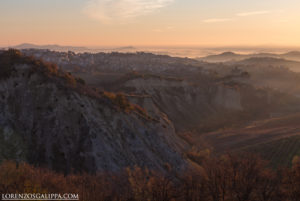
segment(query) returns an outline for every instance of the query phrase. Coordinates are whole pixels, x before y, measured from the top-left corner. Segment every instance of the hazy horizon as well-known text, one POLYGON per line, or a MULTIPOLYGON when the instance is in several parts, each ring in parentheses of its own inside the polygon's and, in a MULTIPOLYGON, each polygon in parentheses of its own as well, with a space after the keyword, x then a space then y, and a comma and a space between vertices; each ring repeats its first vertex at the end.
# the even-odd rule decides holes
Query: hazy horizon
POLYGON ((55 51, 72 51, 76 53, 80 53, 87 52, 93 53, 104 52, 108 53, 112 52, 129 53, 143 52, 152 53, 160 55, 166 55, 178 57, 184 57, 195 58, 224 53, 225 52, 233 52, 237 54, 246 54, 269 53, 279 54, 286 53, 292 51, 300 51, 300 47, 276 46, 195 46, 197 45, 191 46, 177 46, 173 45, 165 46, 162 45, 158 46, 153 45, 151 46, 132 46, 134 45, 123 46, 67 46, 56 44, 39 45, 28 43, 24 43, 14 46, 0 47, 1 48, 18 48, 25 49, 30 48, 47 49, 55 51))
POLYGON ((232 0, 210 1, 188 0, 71 0, 60 1, 56 0, 49 1, 23 0, 16 1, 2 0, 0 4, 0 24, 1 28, 0 39, 0 46, 12 46, 26 42, 37 44, 57 44, 73 46, 167 46, 265 46, 300 46, 300 37, 299 20, 300 14, 299 10, 300 2, 295 0, 274 0, 270 1, 248 0, 244 1, 232 0))

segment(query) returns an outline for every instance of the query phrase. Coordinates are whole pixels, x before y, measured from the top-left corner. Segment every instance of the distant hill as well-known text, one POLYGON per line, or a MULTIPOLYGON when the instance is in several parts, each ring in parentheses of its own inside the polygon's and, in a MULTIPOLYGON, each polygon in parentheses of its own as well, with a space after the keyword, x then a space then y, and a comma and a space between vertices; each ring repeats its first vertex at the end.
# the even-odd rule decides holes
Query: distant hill
POLYGON ((229 52, 225 52, 217 55, 210 55, 206 57, 200 58, 198 60, 209 62, 224 62, 240 60, 247 58, 247 55, 235 54, 237 53, 229 52))
POLYGON ((89 51, 89 49, 85 47, 68 46, 52 45, 37 45, 28 43, 24 43, 16 46, 14 46, 11 48, 18 49, 46 49, 54 51, 69 51, 80 52, 89 51))
POLYGON ((125 46, 123 47, 113 48, 113 50, 122 50, 120 51, 129 50, 135 50, 136 48, 132 46, 125 46))
POLYGON ((63 52, 72 51, 78 53, 89 52, 93 53, 100 52, 133 52, 137 49, 135 47, 131 46, 114 47, 100 48, 91 48, 80 46, 62 46, 53 44, 47 45, 37 45, 28 43, 24 43, 22 44, 10 47, 7 48, 21 49, 19 50, 32 49, 36 49, 38 50, 45 49, 53 51, 63 52))
POLYGON ((293 61, 280 58, 266 57, 252 57, 247 59, 235 62, 234 63, 234 64, 239 65, 248 65, 263 66, 267 66, 280 67, 287 68, 295 72, 300 72, 300 62, 296 61, 293 61))
POLYGON ((282 57, 289 60, 293 60, 300 61, 300 51, 292 51, 281 55, 282 57))
POLYGON ((210 55, 205 57, 199 58, 198 59, 198 60, 208 62, 214 62, 212 63, 219 62, 230 62, 243 60, 251 58, 262 58, 267 57, 278 58, 283 59, 296 61, 300 61, 300 52, 296 51, 291 51, 293 52, 290 52, 282 54, 264 53, 250 54, 239 54, 232 52, 225 52, 220 54, 214 55, 210 55))

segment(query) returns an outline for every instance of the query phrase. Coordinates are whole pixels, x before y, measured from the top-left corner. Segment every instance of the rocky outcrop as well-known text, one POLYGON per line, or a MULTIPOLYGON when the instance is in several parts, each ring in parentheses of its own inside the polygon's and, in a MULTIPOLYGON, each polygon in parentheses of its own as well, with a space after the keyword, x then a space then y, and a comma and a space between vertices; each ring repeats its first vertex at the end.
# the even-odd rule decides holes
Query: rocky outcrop
MULTIPOLYGON (((48 76, 35 70, 44 67, 29 63, 21 64, 10 64, 14 70, 9 77, 0 79, 0 127, 12 130, 22 138, 26 148, 26 160, 33 164, 45 166, 67 173, 73 170, 93 172, 104 170, 117 171, 123 168, 136 165, 162 171, 168 163, 174 170, 185 168, 186 162, 182 155, 185 144, 176 136, 172 123, 164 116, 157 116, 155 120, 147 119, 136 113, 123 111, 113 105, 105 98, 88 96, 72 87, 68 87, 68 82, 63 85, 59 82, 57 76, 52 74, 48 76)), ((0 62, 0 69, 7 63, 0 62)))

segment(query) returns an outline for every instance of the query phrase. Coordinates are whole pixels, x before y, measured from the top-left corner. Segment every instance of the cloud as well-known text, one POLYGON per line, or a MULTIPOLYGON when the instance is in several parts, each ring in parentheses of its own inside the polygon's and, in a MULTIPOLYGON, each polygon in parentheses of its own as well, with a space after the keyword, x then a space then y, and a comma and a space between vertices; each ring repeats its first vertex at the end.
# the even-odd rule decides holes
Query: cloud
POLYGON ((158 28, 151 30, 154 32, 163 32, 170 31, 176 28, 172 26, 168 26, 164 28, 158 28))
POLYGON ((158 32, 159 33, 164 31, 161 29, 154 29, 151 31, 156 32, 158 32))
POLYGON ((175 28, 176 27, 171 26, 167 26, 166 28, 167 30, 171 30, 175 28))
POLYGON ((237 13, 236 15, 240 17, 250 16, 257 15, 268 14, 272 12, 273 11, 265 10, 261 10, 263 11, 259 11, 245 12, 237 13))
POLYGON ((290 21, 286 19, 281 19, 283 20, 279 20, 276 22, 281 23, 285 23, 290 21))
POLYGON ((229 18, 216 18, 206 19, 202 21, 205 23, 213 23, 222 22, 238 20, 238 19, 243 17, 259 15, 267 14, 278 13, 282 13, 286 11, 282 10, 260 10, 258 11, 245 12, 237 13, 236 12, 235 17, 229 18))
POLYGON ((213 23, 222 22, 231 21, 234 19, 230 18, 212 18, 210 19, 206 19, 202 21, 205 23, 213 23))
POLYGON ((141 16, 146 15, 166 6, 175 1, 176 0, 88 0, 84 8, 84 13, 91 18, 99 20, 103 23, 120 22, 125 22, 131 19, 141 16))

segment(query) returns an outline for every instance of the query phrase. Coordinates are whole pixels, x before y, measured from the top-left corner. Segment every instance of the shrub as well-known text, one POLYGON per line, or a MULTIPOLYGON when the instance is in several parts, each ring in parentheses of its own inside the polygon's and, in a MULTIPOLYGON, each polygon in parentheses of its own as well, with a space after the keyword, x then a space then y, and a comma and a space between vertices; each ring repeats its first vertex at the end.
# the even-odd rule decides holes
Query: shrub
POLYGON ((85 80, 81 79, 83 78, 78 77, 74 79, 76 80, 76 82, 82 85, 83 85, 87 84, 85 82, 85 80))
POLYGON ((69 84, 72 86, 76 86, 76 79, 69 73, 63 73, 63 76, 62 76, 67 82, 69 84))
POLYGON ((129 102, 125 95, 122 93, 103 92, 104 97, 108 98, 109 99, 116 105, 121 109, 124 111, 128 112, 132 110, 132 106, 129 102))
POLYGON ((14 64, 16 63, 20 63, 21 61, 22 55, 20 51, 18 50, 13 49, 9 49, 8 51, 3 52, 0 56, 0 79, 4 79, 8 78, 15 69, 14 68, 14 64))

